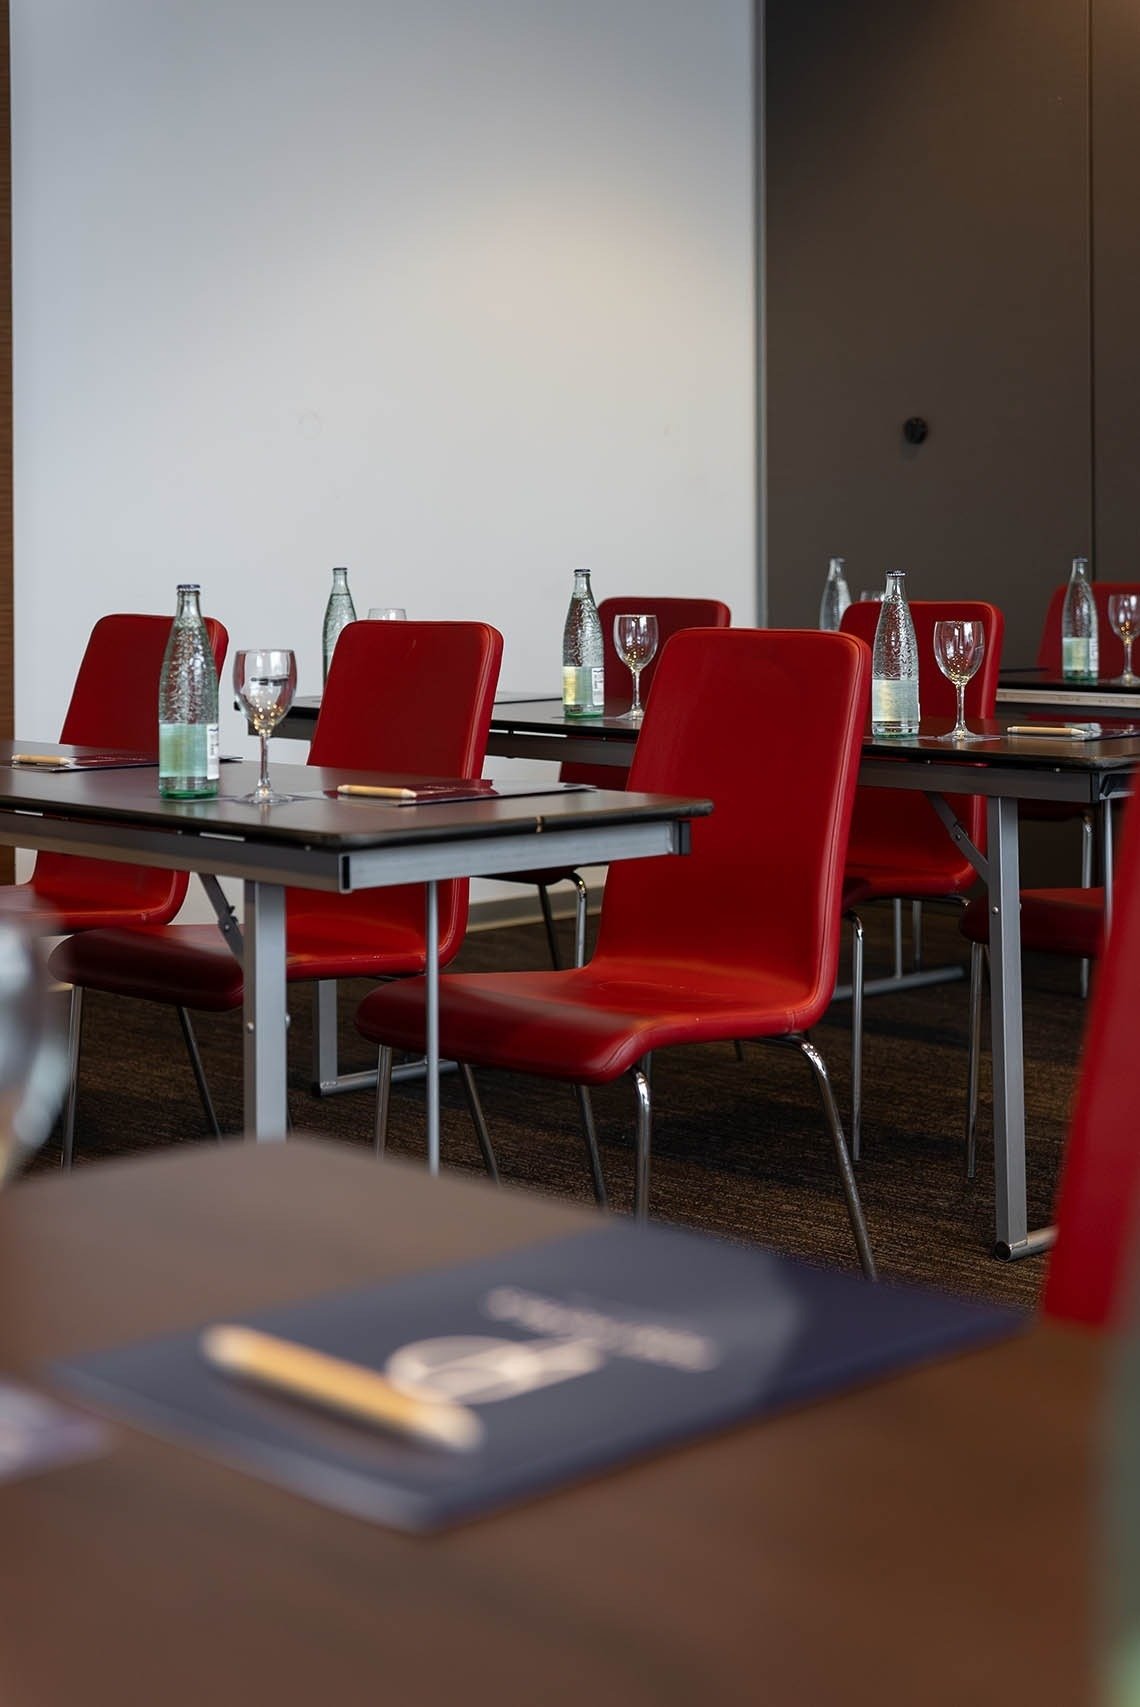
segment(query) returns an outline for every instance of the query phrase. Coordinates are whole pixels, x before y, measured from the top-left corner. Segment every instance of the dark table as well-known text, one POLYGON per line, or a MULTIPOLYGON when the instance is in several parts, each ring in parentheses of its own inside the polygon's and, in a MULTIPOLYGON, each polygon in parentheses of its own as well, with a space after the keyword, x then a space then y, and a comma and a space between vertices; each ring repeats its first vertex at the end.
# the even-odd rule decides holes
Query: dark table
POLYGON ((1038 668, 1020 668, 1001 671, 996 698, 999 712, 1013 716, 1023 713, 1036 717, 1053 716, 1067 720, 1127 719, 1140 721, 1140 681, 1134 686, 1122 685, 1112 677, 1086 683, 1067 681, 1038 668))
MULTIPOLYGON (((388 1701, 414 1707, 694 1707, 885 1707, 1031 1699, 1043 1707, 1076 1707, 1093 1699, 1089 1658, 1101 1350, 1091 1336, 1040 1325, 1024 1336, 697 1442, 434 1538, 413 1538, 333 1514, 176 1446, 118 1427, 111 1455, 0 1487, 0 1698, 7 1707, 369 1707, 388 1701)), ((42 1361, 575 1231, 591 1224, 594 1212, 374 1159, 332 1144, 209 1147, 23 1181, 0 1201, 0 1368, 33 1377, 42 1361)))
MULTIPOLYGON (((949 720, 925 720, 920 737, 879 741, 868 735, 863 744, 860 783, 925 792, 987 886, 990 903, 991 1004, 995 1165, 995 1253, 1004 1258, 1036 1254, 1052 1244, 1053 1228, 1029 1229, 1025 1185, 1025 1117, 1019 892, 1018 803, 1024 799, 1075 804, 1101 815, 1100 841, 1106 890, 1111 892, 1111 805, 1127 796, 1140 758, 1140 738, 1114 738, 1091 742, 1005 735, 1007 726, 1022 719, 1002 717, 983 725, 992 740, 959 749, 936 740, 950 727, 949 720), (988 797, 986 856, 970 845, 950 803, 954 796, 974 794, 988 797)), ((488 751, 502 756, 592 762, 628 769, 636 743, 637 729, 619 719, 626 702, 615 703, 601 719, 569 719, 556 699, 523 701, 514 696, 495 703, 488 751)))
POLYGON ((55 773, 10 765, 13 751, 51 752, 53 747, 0 741, 0 843, 197 872, 208 890, 225 937, 244 965, 245 1124, 258 1137, 281 1137, 286 1127, 285 885, 339 892, 422 881, 426 890, 428 1006, 428 1149, 433 1170, 438 1164, 438 880, 502 873, 550 861, 571 864, 686 851, 689 819, 710 810, 708 802, 602 791, 562 792, 552 789, 516 798, 407 806, 335 796, 340 781, 389 782, 407 779, 305 766, 273 765, 273 787, 296 798, 265 808, 243 802, 257 778, 253 764, 223 764, 218 798, 199 801, 164 801, 157 793, 156 767, 55 773), (240 928, 217 881, 221 874, 244 879, 244 923, 240 928))

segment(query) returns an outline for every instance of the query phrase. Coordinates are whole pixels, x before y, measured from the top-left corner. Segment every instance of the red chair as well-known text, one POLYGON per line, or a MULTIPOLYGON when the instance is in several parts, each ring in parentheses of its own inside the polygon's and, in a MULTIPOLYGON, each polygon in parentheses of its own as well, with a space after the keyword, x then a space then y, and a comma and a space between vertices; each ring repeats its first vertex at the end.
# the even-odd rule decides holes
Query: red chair
MULTIPOLYGON (((92 630, 78 671, 59 739, 64 744, 157 754, 157 708, 158 680, 172 620, 168 615, 114 614, 101 618, 92 630)), ((29 881, 0 889, 0 919, 53 936, 118 923, 163 923, 177 913, 188 888, 188 874, 44 851, 38 855, 29 881)), ((219 671, 229 642, 225 628, 211 617, 205 623, 219 671)))
MULTIPOLYGON (((172 619, 165 615, 118 613, 102 617, 94 626, 81 661, 59 739, 65 744, 157 754, 157 686, 172 619)), ((177 914, 187 893, 188 874, 72 855, 41 852, 27 882, 0 888, 0 919, 43 935, 60 935, 114 926, 163 925, 177 914)), ((63 1164, 70 1165, 74 1126, 74 1092, 82 1013, 81 991, 72 995, 70 1030, 72 1070, 63 1141, 63 1164)), ((228 644, 227 630, 213 618, 205 619, 217 669, 221 670, 228 644)), ((196 1078, 201 1069, 189 1018, 182 1009, 179 1016, 196 1078)))
MULTIPOLYGON (((1095 581, 1091 583, 1098 618, 1099 674, 1104 679, 1121 674, 1124 664, 1123 644, 1112 630, 1108 616, 1108 601, 1113 593, 1140 592, 1140 583, 1095 581)), ((1019 819, 1051 822, 1080 820, 1082 833, 1081 886, 1088 888, 1093 882, 1094 821, 1092 813, 1079 805, 1022 801, 1019 806, 1019 819)), ((1061 633, 1063 605, 1068 586, 1066 581, 1055 588, 1049 600, 1036 659, 1037 666, 1052 678, 1060 678, 1062 671, 1062 648, 1061 633)), ((1111 808, 1103 808, 1102 831, 1106 836, 1111 833, 1111 808)), ((1081 975, 1082 994, 1086 993, 1089 961, 1082 958, 1081 975)))
MULTIPOLYGON (((1105 929, 1105 891, 1099 887, 1078 888, 1022 889, 1020 896, 1020 932, 1022 949, 1073 956, 1087 964, 1101 956, 1105 929)), ((967 1177, 974 1178, 976 1164, 976 1136, 981 1039, 982 967, 989 939, 989 907, 987 897, 971 899, 961 916, 959 929, 971 944, 971 968, 968 1077, 966 1128, 967 1177)))
MULTIPOLYGON (((500 633, 482 623, 359 623, 346 627, 338 640, 309 757, 311 765, 464 778, 480 775, 503 645, 500 633)), ((198 1010, 227 1011, 243 1002, 242 968, 213 924, 89 932, 56 948, 48 963, 53 973, 72 984, 198 1010)), ((343 895, 287 889, 287 976, 291 981, 392 976, 424 971, 426 948, 423 885, 406 885, 343 895)), ((465 879, 438 885, 440 964, 446 964, 457 953, 466 928, 469 886, 465 879)))
POLYGON ((1092 996, 1077 1092, 1059 1190, 1056 1243, 1046 1278, 1043 1307, 1048 1316, 1098 1326, 1123 1324, 1130 1308, 1129 1283, 1135 1280, 1134 1248, 1140 1179, 1140 1154, 1135 1115, 1136 1012, 1140 999, 1140 815, 1134 798, 1126 811, 1111 924, 1092 996))
MULTIPOLYGON (((1099 674, 1102 679, 1121 675, 1124 665, 1124 651, 1122 643, 1112 630, 1108 615, 1108 600, 1115 593, 1140 592, 1140 583, 1092 581, 1091 585, 1098 618, 1098 640, 1099 674)), ((1048 604, 1036 661, 1038 666, 1051 677, 1059 679, 1062 673, 1062 656, 1061 633, 1063 604, 1068 585, 1067 581, 1055 588, 1048 604)))
MULTIPOLYGON (((605 599, 598 606, 604 646, 605 693, 607 709, 625 710, 633 691, 629 669, 619 659, 614 639, 614 616, 631 612, 655 614, 658 621, 658 651, 641 672, 642 701, 645 705, 665 642, 674 634, 686 628, 729 627, 732 615, 727 604, 717 599, 668 597, 639 594, 605 599)), ((548 889, 559 882, 571 882, 577 890, 575 930, 575 965, 585 962, 588 892, 586 882, 576 869, 564 867, 513 873, 499 880, 537 886, 552 963, 558 969, 560 956, 548 889)), ((620 790, 625 780, 619 767, 566 762, 560 769, 561 780, 620 790)))
MULTIPOLYGON (((864 973, 863 924, 856 909, 869 901, 957 899, 977 881, 977 873, 956 846, 930 802, 919 794, 861 786, 856 793, 842 899, 852 922, 852 1155, 858 1160, 861 1144, 862 1024, 864 973)), ((989 603, 962 601, 916 601, 910 605, 919 653, 920 704, 923 717, 955 717, 956 691, 934 662, 933 625, 940 620, 978 620, 984 624, 986 641, 982 665, 966 688, 967 718, 992 717, 995 705, 1004 623, 1001 612, 989 603)), ((956 797, 954 810, 974 845, 985 851, 985 800, 981 797, 956 797)), ((840 627, 872 646, 881 606, 869 601, 850 605, 840 627)))
MULTIPOLYGON (((805 1034, 828 1009, 838 958, 842 865, 866 712, 869 657, 849 636, 813 632, 729 629, 680 632, 666 644, 629 775, 630 790, 713 798, 713 815, 694 824, 689 858, 617 862, 608 875, 596 951, 587 965, 564 970, 446 976, 440 991, 440 1048, 453 1059, 587 1085, 610 1082, 630 1071, 637 1094, 637 1214, 647 1214, 651 1123, 650 1060, 653 1050, 681 1043, 750 1038, 787 1042, 804 1052, 817 1074, 861 1261, 870 1276, 873 1262, 842 1130, 823 1061, 805 1034)), ((372 991, 358 1011, 358 1029, 380 1045, 380 1084, 385 1086, 393 1047, 421 1048, 424 1034, 424 980, 372 991)), ((378 1097, 377 1141, 383 1144, 386 1097, 378 1097)))

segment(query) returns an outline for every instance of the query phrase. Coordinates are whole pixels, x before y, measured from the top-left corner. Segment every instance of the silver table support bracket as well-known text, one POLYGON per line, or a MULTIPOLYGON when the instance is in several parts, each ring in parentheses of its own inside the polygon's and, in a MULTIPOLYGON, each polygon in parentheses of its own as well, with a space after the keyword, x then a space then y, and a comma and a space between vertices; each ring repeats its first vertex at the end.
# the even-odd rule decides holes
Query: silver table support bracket
POLYGON ((244 948, 242 932, 235 912, 225 893, 217 876, 210 873, 199 873, 200 882, 215 912, 219 930, 239 965, 244 965, 244 948))
POLYGON ((438 1175, 440 1164, 439 1005, 439 924, 437 883, 433 880, 426 883, 426 1027, 426 1092, 428 1160, 430 1173, 438 1175))

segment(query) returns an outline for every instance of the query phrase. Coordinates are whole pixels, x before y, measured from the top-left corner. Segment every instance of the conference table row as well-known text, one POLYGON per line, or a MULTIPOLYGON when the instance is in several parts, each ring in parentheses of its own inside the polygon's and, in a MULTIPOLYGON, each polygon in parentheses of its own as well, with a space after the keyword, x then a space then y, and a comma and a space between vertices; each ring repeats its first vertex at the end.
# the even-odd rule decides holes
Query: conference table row
MULTIPOLYGON (((713 802, 628 793, 619 785, 636 743, 636 730, 613 714, 586 723, 565 718, 559 700, 503 695, 494 707, 488 751, 497 756, 601 761, 615 768, 615 790, 569 791, 547 782, 505 786, 501 798, 406 806, 336 795, 337 786, 357 773, 275 764, 275 787, 293 799, 267 809, 243 801, 253 782, 252 765, 224 765, 217 799, 182 803, 158 798, 152 768, 54 772, 11 765, 17 743, 0 743, 0 841, 8 844, 197 872, 244 971, 244 1118, 247 1131, 259 1138, 279 1138, 286 1129, 285 886, 341 892, 413 882, 425 884, 428 960, 426 1120, 430 1166, 439 1167, 437 883, 444 879, 498 875, 539 866, 577 866, 686 852, 691 821, 713 809, 713 802), (244 922, 240 927, 217 880, 224 875, 244 880, 244 922)), ((1140 740, 1126 736, 1086 742, 1010 736, 999 719, 986 728, 992 738, 963 752, 939 742, 936 726, 906 741, 864 740, 859 779, 879 787, 917 789, 927 794, 986 882, 990 903, 995 1165, 995 1249, 1004 1257, 1045 1249, 1052 1231, 1027 1227, 1017 816, 1021 799, 1074 803, 1108 816, 1111 803, 1128 792, 1140 754, 1140 740), (969 847, 952 808, 955 796, 988 797, 987 854, 969 847)), ((300 700, 282 728, 293 737, 312 734, 317 702, 300 700)))
MULTIPOLYGON (((1017 811, 1022 800, 1075 805, 1099 816, 1103 879, 1111 887, 1111 807, 1130 792, 1133 773, 1140 762, 1140 737, 1119 734, 1096 740, 1008 734, 1016 719, 1004 716, 972 724, 986 733, 988 740, 961 750, 940 740, 949 723, 929 721, 917 738, 878 740, 868 734, 863 743, 859 782, 880 787, 924 792, 985 883, 990 905, 990 955, 995 1171, 995 1254, 1004 1259, 1034 1255, 1052 1244, 1053 1228, 1029 1228, 1026 1193, 1026 1147, 1021 960, 1019 921, 1020 862, 1017 811), (972 845, 954 811, 954 799, 977 794, 987 798, 987 844, 985 854, 972 845)), ((638 733, 615 704, 601 719, 566 718, 558 698, 505 693, 495 700, 487 751, 493 757, 609 765, 619 776, 631 763, 638 733)), ((277 732, 293 739, 310 739, 321 701, 315 696, 299 698, 277 732)), ((562 862, 544 857, 546 867, 562 862)))

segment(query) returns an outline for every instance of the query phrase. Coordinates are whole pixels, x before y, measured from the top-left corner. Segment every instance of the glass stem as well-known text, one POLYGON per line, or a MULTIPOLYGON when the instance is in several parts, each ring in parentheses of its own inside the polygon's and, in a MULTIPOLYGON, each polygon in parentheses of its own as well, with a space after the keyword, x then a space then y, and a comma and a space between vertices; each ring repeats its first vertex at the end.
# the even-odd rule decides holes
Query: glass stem
POLYGON ((270 792, 268 772, 268 736, 267 732, 261 732, 259 737, 260 741, 260 774, 258 786, 258 793, 264 795, 270 792))
POLYGON ((1124 641, 1125 651, 1124 674, 1126 678, 1131 678, 1132 674, 1132 650, 1134 637, 1130 634, 1124 641))
POLYGON ((635 712, 641 711, 640 696, 640 670, 635 668, 632 672, 633 693, 631 710, 635 712))
POLYGON ((957 717, 954 734, 962 734, 967 733, 964 712, 964 705, 965 683, 960 683, 956 685, 957 701, 957 717))

